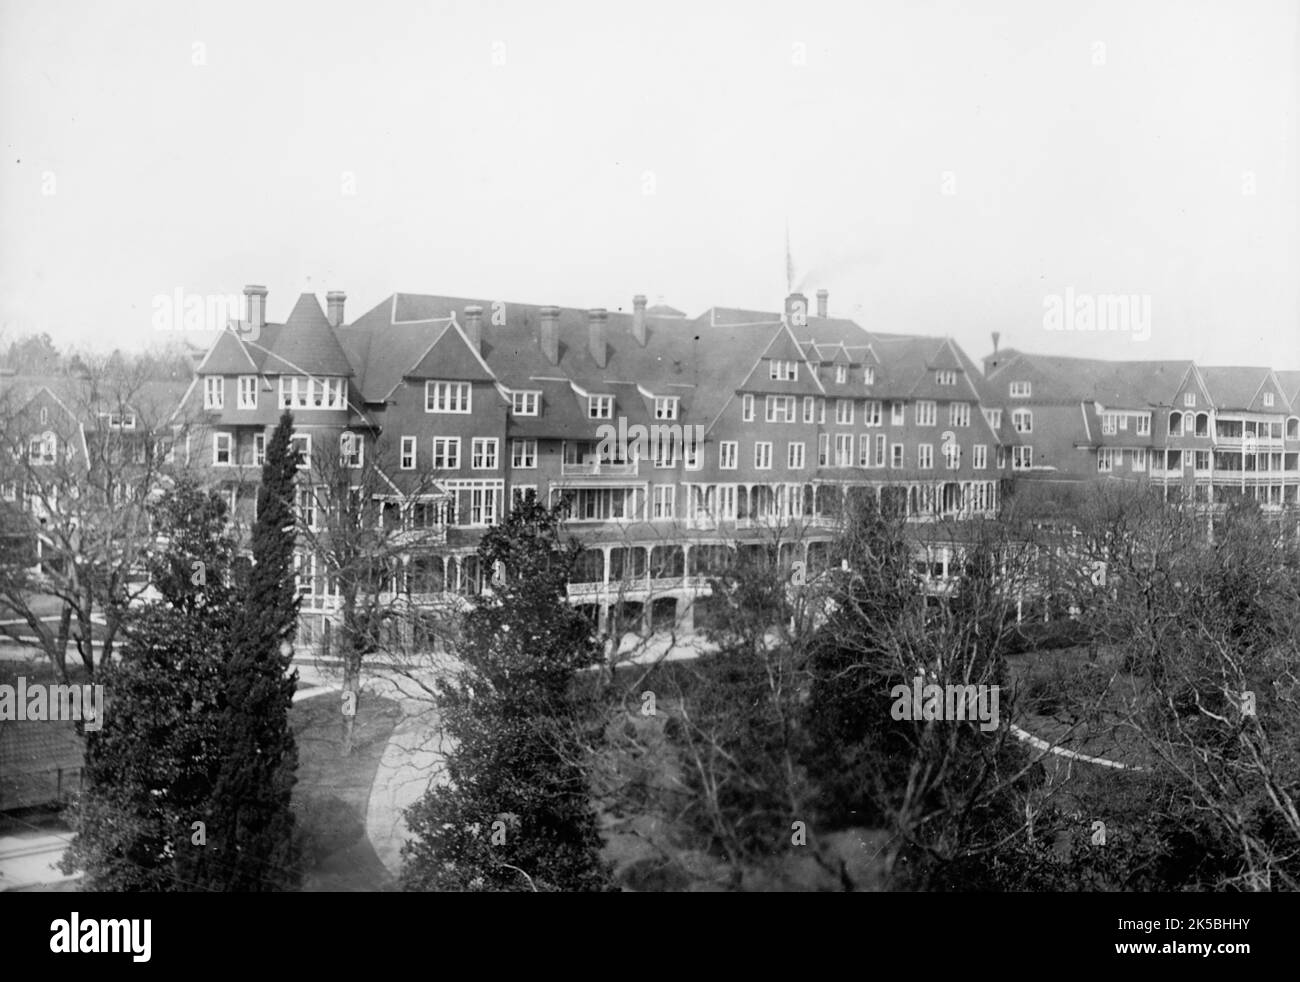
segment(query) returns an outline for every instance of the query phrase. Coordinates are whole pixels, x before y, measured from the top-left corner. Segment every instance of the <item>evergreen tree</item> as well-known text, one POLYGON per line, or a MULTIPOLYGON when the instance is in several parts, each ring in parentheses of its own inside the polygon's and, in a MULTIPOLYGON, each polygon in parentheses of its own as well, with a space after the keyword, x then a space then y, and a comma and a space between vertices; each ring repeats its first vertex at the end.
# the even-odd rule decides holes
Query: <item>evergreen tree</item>
POLYGON ((72 815, 75 837, 63 863, 66 870, 83 869, 87 888, 105 892, 192 890, 191 870, 203 836, 192 825, 206 814, 220 761, 217 746, 225 630, 233 611, 230 580, 235 547, 227 526, 226 505, 219 495, 183 478, 153 509, 156 530, 168 540, 168 550, 151 562, 152 582, 162 597, 156 602, 127 612, 123 630, 128 642, 119 661, 106 661, 101 668, 107 701, 101 730, 86 730, 85 788, 72 815))
POLYGON ((268 442, 258 498, 258 516, 252 534, 253 561, 237 614, 232 618, 224 683, 224 701, 219 744, 221 761, 207 826, 208 846, 201 855, 198 876, 206 889, 243 892, 280 890, 295 887, 298 876, 290 802, 298 755, 288 716, 297 682, 296 670, 291 671, 292 640, 296 627, 298 600, 294 582, 294 491, 300 454, 291 441, 294 419, 286 410, 268 442))
POLYGON ((406 813, 414 838, 405 847, 404 887, 416 890, 578 891, 608 889, 610 876, 599 855, 601 845, 585 763, 601 739, 601 721, 589 687, 593 679, 578 676, 580 670, 599 664, 600 652, 587 620, 566 602, 566 584, 580 549, 560 542, 561 512, 547 510, 530 495, 502 525, 488 530, 477 551, 481 569, 502 571, 465 617, 466 642, 459 676, 438 686, 438 706, 454 748, 447 755, 448 786, 434 787, 406 813))

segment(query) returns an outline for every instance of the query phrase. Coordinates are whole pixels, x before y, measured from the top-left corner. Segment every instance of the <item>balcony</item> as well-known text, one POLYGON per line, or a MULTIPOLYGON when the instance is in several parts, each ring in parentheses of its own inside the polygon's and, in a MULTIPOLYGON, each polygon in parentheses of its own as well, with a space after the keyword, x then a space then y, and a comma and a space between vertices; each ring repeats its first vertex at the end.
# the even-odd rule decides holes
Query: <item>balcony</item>
POLYGON ((561 477, 600 477, 623 478, 638 476, 639 461, 616 463, 589 457, 581 461, 562 461, 561 466, 561 477))

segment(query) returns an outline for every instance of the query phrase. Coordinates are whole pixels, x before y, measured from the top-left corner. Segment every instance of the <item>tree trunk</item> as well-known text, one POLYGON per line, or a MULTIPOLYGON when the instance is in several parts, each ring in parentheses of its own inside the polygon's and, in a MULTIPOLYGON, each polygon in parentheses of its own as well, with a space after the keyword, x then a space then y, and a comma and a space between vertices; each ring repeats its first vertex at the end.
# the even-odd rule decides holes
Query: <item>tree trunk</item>
POLYGON ((349 650, 344 652, 344 666, 343 689, 341 703, 343 729, 342 752, 343 757, 350 756, 353 746, 355 719, 359 701, 360 657, 353 651, 349 650))

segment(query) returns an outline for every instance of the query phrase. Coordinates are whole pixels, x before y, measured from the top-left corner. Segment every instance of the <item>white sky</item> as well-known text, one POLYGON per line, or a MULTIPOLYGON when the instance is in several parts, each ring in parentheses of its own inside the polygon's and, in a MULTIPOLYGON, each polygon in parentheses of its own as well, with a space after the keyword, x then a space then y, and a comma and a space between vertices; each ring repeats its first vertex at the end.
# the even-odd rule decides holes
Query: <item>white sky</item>
POLYGON ((160 339, 150 322, 156 294, 235 294, 249 281, 266 284, 270 319, 282 319, 300 291, 347 290, 349 319, 397 290, 625 310, 638 291, 694 314, 711 304, 778 309, 784 292, 785 221, 804 291, 831 290, 831 310, 877 330, 951 334, 977 359, 1000 329, 1003 344, 1055 353, 1300 366, 1300 171, 1297 167, 1300 30, 1297 0, 878 2, 428 2, 73 2, 0 0, 0 323, 4 338, 46 329, 62 344, 138 347, 160 339), (1074 292, 1150 296, 1151 339, 1045 331, 1044 296, 1074 292))

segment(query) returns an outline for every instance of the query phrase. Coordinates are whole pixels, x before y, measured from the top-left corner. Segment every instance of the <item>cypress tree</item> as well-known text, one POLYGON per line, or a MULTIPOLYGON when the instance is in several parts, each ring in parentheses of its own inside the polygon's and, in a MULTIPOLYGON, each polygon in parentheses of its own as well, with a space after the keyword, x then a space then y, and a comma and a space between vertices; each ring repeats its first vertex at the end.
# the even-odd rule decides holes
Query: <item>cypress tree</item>
POLYGON ((298 880, 291 797, 297 763, 297 749, 288 716, 297 682, 297 670, 291 670, 292 641, 296 628, 298 598, 294 582, 294 491, 300 454, 292 442, 293 418, 286 410, 268 442, 258 498, 258 514, 252 536, 253 565, 247 577, 240 608, 230 623, 219 748, 221 759, 207 830, 209 843, 199 867, 203 886, 211 890, 250 892, 292 889, 298 880))

